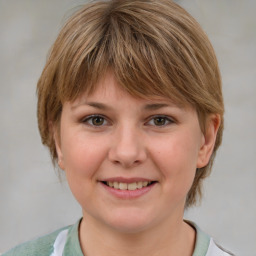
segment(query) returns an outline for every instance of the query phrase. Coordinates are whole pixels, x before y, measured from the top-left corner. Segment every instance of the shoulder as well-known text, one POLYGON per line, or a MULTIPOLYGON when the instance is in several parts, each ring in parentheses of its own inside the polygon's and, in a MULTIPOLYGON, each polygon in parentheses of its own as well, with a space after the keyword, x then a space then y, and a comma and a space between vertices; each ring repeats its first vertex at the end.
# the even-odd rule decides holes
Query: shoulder
POLYGON ((38 238, 34 240, 32 240, 22 244, 15 247, 9 251, 1 255, 4 256, 36 256, 34 255, 41 256, 50 256, 53 250, 53 245, 56 238, 60 232, 66 229, 70 229, 70 226, 67 226, 47 235, 38 238))
POLYGON ((233 254, 224 249, 215 243, 213 239, 207 234, 200 229, 194 222, 188 221, 186 220, 187 223, 193 227, 196 231, 196 242, 194 251, 193 256, 232 256, 233 254))
POLYGON ((209 246, 207 253, 207 255, 205 256, 234 256, 234 254, 233 254, 220 246, 214 242, 215 241, 211 238, 209 246))

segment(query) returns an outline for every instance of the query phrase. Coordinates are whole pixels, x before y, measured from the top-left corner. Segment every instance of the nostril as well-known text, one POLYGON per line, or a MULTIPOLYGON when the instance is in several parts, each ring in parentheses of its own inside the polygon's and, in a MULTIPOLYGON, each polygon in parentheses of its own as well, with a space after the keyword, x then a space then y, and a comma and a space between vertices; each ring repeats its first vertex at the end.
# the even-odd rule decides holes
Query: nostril
POLYGON ((125 167, 126 168, 138 165, 145 161, 146 157, 146 153, 143 148, 133 148, 126 146, 128 147, 122 147, 118 146, 120 147, 111 147, 111 148, 108 153, 108 157, 111 162, 116 165, 121 165, 125 167))

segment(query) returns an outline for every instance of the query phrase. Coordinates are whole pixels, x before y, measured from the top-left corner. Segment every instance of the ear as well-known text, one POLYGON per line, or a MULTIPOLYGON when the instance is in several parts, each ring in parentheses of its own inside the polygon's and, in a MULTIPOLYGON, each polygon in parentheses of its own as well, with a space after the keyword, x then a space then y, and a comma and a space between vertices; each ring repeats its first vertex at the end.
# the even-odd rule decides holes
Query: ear
POLYGON ((197 168, 201 168, 205 167, 208 163, 214 149, 217 134, 221 121, 220 115, 216 114, 211 114, 207 119, 205 130, 205 132, 203 135, 203 137, 198 157, 197 168))
POLYGON ((64 166, 63 156, 61 148, 61 144, 60 142, 61 140, 60 129, 59 125, 55 125, 51 124, 55 146, 58 158, 58 166, 63 170, 65 169, 64 166))

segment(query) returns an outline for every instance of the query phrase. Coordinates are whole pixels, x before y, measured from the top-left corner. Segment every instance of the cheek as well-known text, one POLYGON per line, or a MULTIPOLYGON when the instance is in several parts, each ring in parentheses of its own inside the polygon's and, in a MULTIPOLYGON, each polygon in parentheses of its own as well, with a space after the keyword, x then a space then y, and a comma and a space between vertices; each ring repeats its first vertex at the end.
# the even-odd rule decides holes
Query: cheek
POLYGON ((88 201, 90 201, 93 195, 95 186, 97 182, 97 174, 99 170, 104 159, 105 155, 104 145, 96 142, 98 141, 91 137, 85 137, 81 136, 71 136, 71 139, 67 136, 63 138, 66 138, 62 141, 63 157, 65 167, 65 171, 68 183, 71 191, 76 199, 83 208, 85 208, 88 201))
POLYGON ((193 182, 196 170, 198 154, 199 145, 196 139, 188 133, 185 136, 183 132, 182 134, 176 134, 164 140, 160 141, 158 139, 158 150, 155 150, 153 154, 153 160, 158 167, 162 176, 164 186, 170 191, 171 188, 172 192, 178 193, 176 195, 182 194, 182 195, 186 194, 189 190, 193 182))
POLYGON ((78 135, 73 135, 70 139, 67 135, 65 138, 62 145, 63 151, 63 157, 65 168, 67 175, 76 176, 79 178, 85 177, 89 177, 93 178, 96 171, 99 167, 104 159, 106 152, 102 143, 98 143, 98 140, 92 136, 84 136, 80 134, 76 134, 78 135))

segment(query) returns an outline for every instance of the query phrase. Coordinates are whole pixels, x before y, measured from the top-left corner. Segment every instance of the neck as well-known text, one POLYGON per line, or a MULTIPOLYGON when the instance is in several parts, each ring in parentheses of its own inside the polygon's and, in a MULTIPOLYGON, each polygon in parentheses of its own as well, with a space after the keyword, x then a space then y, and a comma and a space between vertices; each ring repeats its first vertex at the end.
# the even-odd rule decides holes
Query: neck
POLYGON ((152 256, 164 256, 168 255, 183 256, 191 256, 193 253, 195 242, 195 230, 181 219, 173 221, 161 223, 150 229, 139 231, 135 233, 127 233, 112 229, 99 223, 89 216, 84 216, 84 217, 80 225, 80 242, 83 253, 87 256, 91 256, 95 255, 102 256, 106 256, 110 255, 115 256, 126 256, 130 255, 137 256, 145 255, 152 256))

